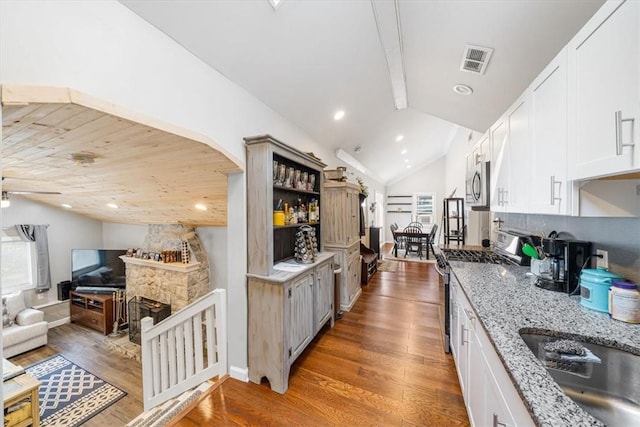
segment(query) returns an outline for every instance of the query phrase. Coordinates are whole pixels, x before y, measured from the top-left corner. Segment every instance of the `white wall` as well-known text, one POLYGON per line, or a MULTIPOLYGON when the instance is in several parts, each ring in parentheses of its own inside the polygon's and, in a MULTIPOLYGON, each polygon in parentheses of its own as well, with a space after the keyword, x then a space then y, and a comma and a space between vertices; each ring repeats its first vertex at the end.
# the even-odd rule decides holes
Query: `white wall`
MULTIPOLYGON (((417 170, 411 175, 386 187, 386 195, 413 195, 414 193, 431 192, 436 192, 436 216, 434 220, 437 225, 441 214, 442 198, 448 196, 445 192, 445 178, 446 160, 444 156, 437 160, 417 170)), ((396 222, 402 230, 411 221, 411 214, 405 214, 385 213, 385 227, 384 236, 386 242, 391 242, 393 241, 388 224, 396 222)), ((385 199, 385 212, 387 210, 385 199)))
MULTIPOLYGON (((312 151, 332 168, 339 163, 333 154, 240 87, 230 81, 125 7, 116 1, 85 1, 63 2, 33 1, 1 1, 0 6, 0 83, 69 87, 123 107, 206 135, 243 162, 245 157, 242 137, 269 134, 303 151, 312 151)), ((246 294, 246 227, 245 180, 242 174, 229 179, 228 239, 215 243, 226 247, 228 270, 227 283, 229 310, 229 364, 241 370, 247 367, 246 331, 247 327, 246 294)), ((215 258, 214 264, 225 263, 224 259, 215 258)))
POLYGON ((103 244, 102 248, 107 249, 119 249, 138 248, 142 247, 148 231, 148 225, 121 224, 117 223, 102 223, 102 236, 103 244))
POLYGON ((30 305, 38 305, 57 300, 57 283, 71 278, 71 248, 102 248, 102 223, 73 213, 69 211, 34 202, 18 196, 11 196, 11 206, 2 210, 2 226, 6 227, 18 224, 48 224, 48 237, 52 286, 50 291, 42 294, 28 293, 31 298, 30 305))

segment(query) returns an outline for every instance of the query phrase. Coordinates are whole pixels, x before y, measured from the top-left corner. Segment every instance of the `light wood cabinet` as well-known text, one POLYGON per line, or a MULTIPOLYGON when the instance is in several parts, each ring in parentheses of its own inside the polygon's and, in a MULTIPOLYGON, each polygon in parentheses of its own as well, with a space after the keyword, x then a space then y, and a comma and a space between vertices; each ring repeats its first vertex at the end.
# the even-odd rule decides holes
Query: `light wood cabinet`
POLYGON ((315 296, 315 309, 316 313, 315 317, 313 333, 316 334, 325 323, 333 318, 334 309, 333 305, 334 301, 334 289, 333 264, 328 261, 315 268, 315 284, 314 288, 315 296))
POLYGON ((333 311, 334 283, 333 268, 334 252, 322 252, 323 203, 322 196, 322 170, 325 165, 317 159, 299 151, 269 136, 245 138, 247 153, 247 210, 248 268, 247 281, 248 303, 248 340, 249 380, 258 384, 265 377, 269 380, 272 390, 283 394, 287 390, 290 366, 305 349, 319 330, 327 323, 333 326, 333 311), (312 200, 317 201, 321 209, 319 222, 304 223, 315 228, 320 251, 312 264, 297 264, 293 259, 296 233, 300 224, 274 225, 274 207, 281 201, 299 200, 306 205, 312 200), (274 168, 276 164, 315 175, 316 183, 314 189, 279 186, 274 183, 274 168))
POLYGON ((324 246, 326 250, 335 252, 339 263, 342 267, 341 280, 341 309, 349 312, 361 294, 360 281, 361 268, 360 261, 360 187, 356 184, 345 182, 328 181, 324 185, 323 199, 325 208, 323 212, 324 217, 323 226, 324 246))
POLYGON ((640 169, 640 146, 638 142, 640 133, 640 29, 640 2, 634 0, 620 1, 607 1, 601 8, 568 44, 568 69, 569 179, 579 180, 623 173, 640 169))
POLYGON ((295 149, 269 136, 245 138, 247 157, 247 227, 248 273, 266 276, 274 273, 273 267, 275 263, 286 260, 293 257, 297 230, 300 225, 309 225, 315 228, 319 251, 322 250, 322 231, 321 227, 323 203, 321 191, 323 183, 322 170, 326 165, 316 158, 295 149), (274 209, 280 200, 290 206, 299 203, 308 206, 312 200, 318 202, 320 209, 320 221, 279 225, 274 225, 274 209), (296 170, 314 177, 316 182, 312 191, 275 184, 274 169, 275 164, 296 170))
POLYGON ((314 296, 314 275, 310 273, 295 280, 288 287, 288 296, 287 294, 289 319, 288 325, 289 335, 289 345, 288 354, 290 363, 297 358, 311 340, 314 332, 313 300, 314 296))
POLYGON ((316 264, 305 266, 303 271, 294 273, 280 271, 266 277, 248 274, 248 337, 249 377, 250 381, 259 384, 264 377, 268 378, 272 390, 284 394, 288 387, 288 379, 291 365, 304 350, 321 328, 328 323, 333 327, 333 253, 326 252, 319 255, 316 264))

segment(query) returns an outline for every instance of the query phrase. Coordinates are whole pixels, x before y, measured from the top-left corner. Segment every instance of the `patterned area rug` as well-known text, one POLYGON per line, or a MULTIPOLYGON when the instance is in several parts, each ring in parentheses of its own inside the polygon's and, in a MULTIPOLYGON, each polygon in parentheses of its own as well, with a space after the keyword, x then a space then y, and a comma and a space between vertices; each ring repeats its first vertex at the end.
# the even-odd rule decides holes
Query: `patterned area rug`
POLYGON ((57 355, 26 368, 26 372, 37 378, 42 383, 39 389, 40 411, 40 426, 79 426, 126 395, 127 393, 88 372, 60 355, 57 355))

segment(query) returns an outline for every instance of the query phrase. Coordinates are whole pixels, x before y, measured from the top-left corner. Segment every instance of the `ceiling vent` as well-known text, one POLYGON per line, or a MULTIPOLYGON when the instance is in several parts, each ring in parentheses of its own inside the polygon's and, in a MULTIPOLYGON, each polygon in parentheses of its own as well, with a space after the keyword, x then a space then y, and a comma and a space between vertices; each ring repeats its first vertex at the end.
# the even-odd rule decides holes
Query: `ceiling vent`
POLYGON ((467 44, 465 47, 461 67, 461 71, 465 71, 483 75, 493 52, 493 48, 490 48, 467 44))

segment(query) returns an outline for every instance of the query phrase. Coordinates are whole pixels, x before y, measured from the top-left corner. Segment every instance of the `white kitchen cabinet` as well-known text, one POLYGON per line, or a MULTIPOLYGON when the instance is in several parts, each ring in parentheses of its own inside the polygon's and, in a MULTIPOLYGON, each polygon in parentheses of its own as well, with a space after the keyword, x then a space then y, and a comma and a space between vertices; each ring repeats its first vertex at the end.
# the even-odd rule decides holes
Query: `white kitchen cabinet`
POLYGON ((561 214, 568 215, 571 209, 570 190, 570 184, 567 179, 567 53, 566 48, 561 51, 530 85, 530 122, 531 138, 530 151, 532 164, 530 185, 528 194, 529 200, 529 212, 543 214, 561 214))
POLYGON ((506 120, 506 116, 502 116, 490 129, 491 148, 490 179, 490 206, 492 211, 497 212, 505 212, 507 203, 508 191, 509 159, 508 148, 508 125, 506 120))
POLYGON ((490 135, 487 131, 481 138, 479 144, 479 161, 483 162, 490 161, 491 156, 491 152, 490 135))
POLYGON ((507 212, 511 212, 524 213, 528 212, 528 201, 530 193, 531 167, 532 165, 529 126, 529 93, 525 92, 513 105, 508 111, 506 115, 507 127, 507 151, 509 162, 508 172, 507 174, 508 178, 506 186, 507 190, 503 200, 506 205, 507 212))
POLYGON ((471 424, 475 426, 534 426, 533 421, 486 334, 469 301, 453 274, 451 278, 450 296, 454 300, 451 306, 457 309, 451 312, 451 330, 452 350, 460 383, 462 394, 471 424))
POLYGON ((567 45, 568 53, 568 180, 579 180, 623 173, 640 169, 640 146, 638 142, 640 131, 640 2, 633 0, 607 2, 577 34, 567 45))

